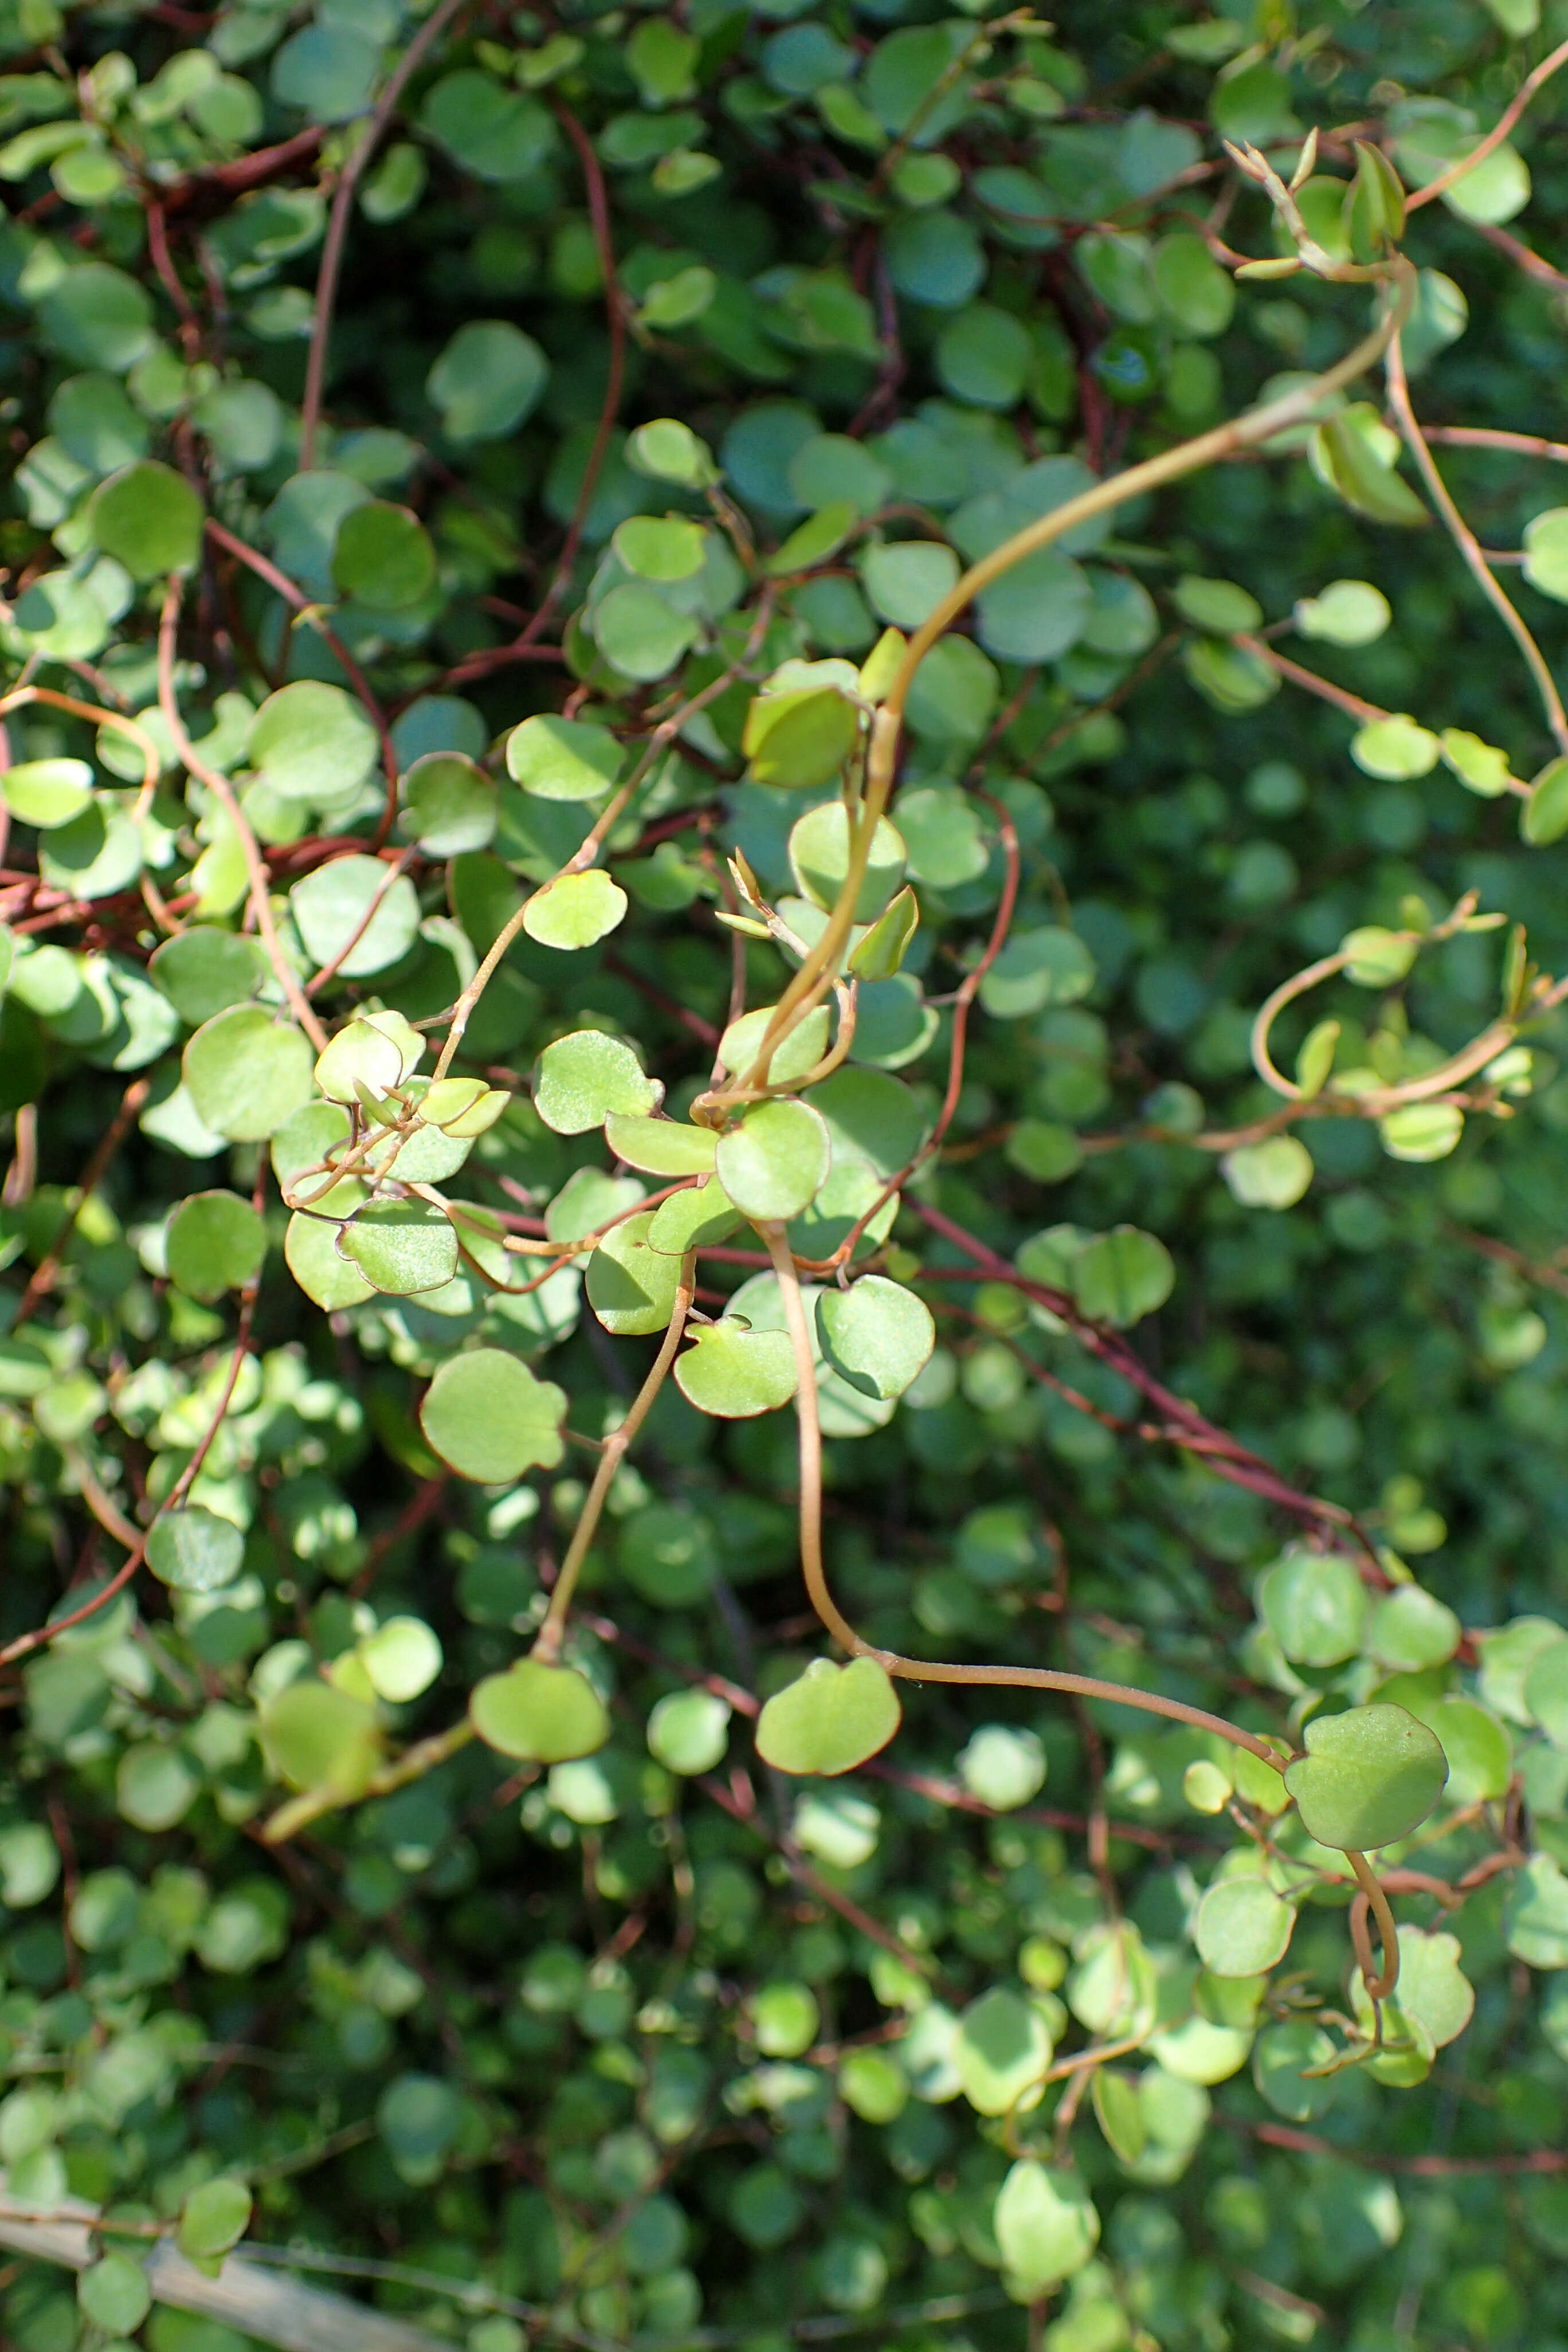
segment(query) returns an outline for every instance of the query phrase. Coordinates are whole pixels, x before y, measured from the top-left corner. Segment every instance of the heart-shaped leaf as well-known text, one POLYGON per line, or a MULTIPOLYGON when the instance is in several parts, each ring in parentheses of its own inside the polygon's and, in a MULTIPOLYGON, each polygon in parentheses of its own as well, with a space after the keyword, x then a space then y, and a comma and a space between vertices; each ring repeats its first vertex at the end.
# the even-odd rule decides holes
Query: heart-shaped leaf
POLYGON ((902 1713, 896 1689, 884 1669, 873 1659, 861 1657, 840 1668, 826 1658, 814 1661, 799 1678, 765 1703, 757 1726, 756 1745, 764 1763, 796 1775, 836 1776, 854 1769, 886 1746, 899 1727, 902 1713))
POLYGON ((752 1331, 738 1319, 726 1319, 697 1331, 694 1345, 677 1360, 674 1376, 683 1394, 699 1411, 721 1418, 747 1418, 782 1407, 794 1395, 797 1382, 794 1351, 788 1334, 779 1331, 752 1331))
POLYGON ((1307 1753, 1289 1765, 1283 1779, 1310 1835, 1321 1844, 1341 1851, 1363 1852, 1388 1845, 1410 1834, 1437 1804, 1447 1779, 1447 1762, 1436 1736, 1400 1706, 1378 1703, 1312 1720, 1304 1733, 1307 1753))
POLYGON ((516 1759, 551 1764, 589 1756, 604 1746, 610 1733, 608 1712, 584 1676, 575 1670, 524 1658, 505 1671, 481 1679, 469 1696, 469 1717, 479 1738, 497 1752, 516 1759))

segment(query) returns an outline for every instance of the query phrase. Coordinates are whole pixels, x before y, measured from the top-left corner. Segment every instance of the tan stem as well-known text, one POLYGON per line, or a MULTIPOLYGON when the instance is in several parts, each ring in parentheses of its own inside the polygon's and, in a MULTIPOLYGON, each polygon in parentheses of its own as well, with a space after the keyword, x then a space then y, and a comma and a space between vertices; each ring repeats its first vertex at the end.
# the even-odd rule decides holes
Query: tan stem
POLYGON ((912 1659, 868 1643, 844 1615, 826 1583, 822 1546, 822 1444, 815 1356, 797 1273, 782 1224, 761 1228, 777 1276, 797 1370, 796 1411, 799 1437, 799 1528, 803 1577, 814 1609, 828 1633, 853 1655, 869 1657, 893 1677, 919 1683, 1051 1690, 1125 1706, 1183 1722, 1245 1748, 1281 1773, 1287 1761, 1264 1740, 1221 1717, 1185 1703, 1110 1681, 1052 1669, 990 1664, 973 1666, 912 1659))
POLYGON ((349 1803, 387 1794, 424 1776, 469 1744, 476 1735, 470 1722, 467 1718, 416 1743, 377 1770, 355 1799, 331 1790, 309 1790, 278 1808, 261 1830, 262 1842, 274 1846, 287 1842, 313 1821, 349 1803))
POLYGON ((893 790, 905 707, 921 662, 975 598, 1014 567, 1084 523, 1140 496, 1311 420, 1322 400, 1359 376, 1382 358, 1410 309, 1415 273, 1398 257, 1393 265, 1396 284, 1381 321, 1343 359, 1306 385, 1097 484, 1021 530, 968 569, 910 640, 893 681, 872 722, 866 787, 851 835, 847 876, 825 929, 777 1004, 743 1084, 762 1084, 776 1045, 826 987, 849 935, 877 826, 893 790))
POLYGON ((615 1475, 669 1372, 682 1339, 695 1286, 695 1255, 689 1253, 682 1259, 673 1314, 650 1371, 619 1427, 608 1437, 558 1576, 531 1655, 542 1663, 552 1664, 558 1657, 574 1591, 597 1528, 615 1475))
POLYGON ((1400 1952, 1396 1927, 1385 1892, 1363 1853, 1350 1851, 1346 1856, 1376 1921, 1381 1943, 1383 1963, 1381 1972, 1374 1969, 1364 1928, 1356 1933, 1358 1924, 1352 1916, 1352 1937, 1369 1999, 1375 2003, 1388 1998, 1397 1987, 1400 1969, 1400 1952))
POLYGON ((1479 141, 1474 150, 1405 199, 1407 215, 1444 194, 1490 154, 1507 137, 1542 87, 1568 61, 1568 40, 1551 52, 1527 77, 1497 124, 1479 141))
POLYGON ((1386 357, 1387 389, 1402 436, 1459 553, 1482 593, 1513 638, 1530 671, 1560 754, 1568 756, 1568 717, 1550 669, 1530 629, 1498 581, 1476 537, 1466 523, 1440 475, 1411 404, 1398 332, 1390 339, 1386 357))

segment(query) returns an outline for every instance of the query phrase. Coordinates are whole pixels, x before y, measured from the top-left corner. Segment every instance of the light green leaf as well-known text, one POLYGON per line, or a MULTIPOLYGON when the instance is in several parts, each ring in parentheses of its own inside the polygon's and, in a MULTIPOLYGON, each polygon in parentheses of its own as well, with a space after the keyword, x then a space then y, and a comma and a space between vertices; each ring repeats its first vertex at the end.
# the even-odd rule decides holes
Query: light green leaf
POLYGON ((192 1298, 211 1302, 227 1291, 244 1289, 258 1276, 266 1253, 267 1238, 264 1221, 251 1203, 230 1192, 216 1191, 189 1196, 176 1208, 168 1228, 166 1252, 170 1278, 192 1298))
POLYGON ((856 708, 837 686, 802 684, 756 696, 748 709, 742 746, 751 763, 750 778, 759 784, 801 790, 816 789, 837 777, 858 740, 859 718, 856 708))
POLYGON ((286 686, 264 699, 252 723, 246 751, 268 788, 285 798, 324 806, 341 803, 365 780, 376 763, 379 747, 375 730, 357 702, 342 688, 310 679, 286 686))
POLYGON ((373 856, 351 855, 319 866, 295 884, 290 894, 290 908, 305 948, 318 967, 331 964, 340 978, 357 978, 385 970, 406 955, 417 934, 420 917, 419 898, 411 879, 373 856))
POLYGON ((1568 758, 1560 757, 1548 763, 1532 780, 1530 793, 1521 812, 1521 831, 1523 838, 1532 845, 1549 845, 1568 834, 1568 758))
POLYGON ((1247 1978, 1267 1973, 1286 1955, 1295 1923, 1295 1911, 1260 1877, 1237 1875, 1212 1885, 1199 1905, 1192 1932, 1200 1956, 1210 1972, 1223 1978, 1247 1978))
POLYGON ((183 475, 158 461, 143 460, 115 472, 95 490, 87 509, 87 527, 95 547, 121 563, 134 580, 146 581, 190 569, 200 558, 204 517, 200 500, 183 475))
POLYGON ((581 1134, 603 1124, 613 1114, 639 1118, 648 1118, 659 1103, 662 1088, 646 1076, 634 1048, 601 1030, 577 1030, 548 1045, 540 1055, 533 1079, 533 1101, 540 1117, 559 1134, 581 1134))
POLYGON ((1464 1128, 1464 1115, 1458 1106, 1441 1102, 1405 1104, 1378 1120, 1378 1134, 1384 1149, 1391 1158, 1412 1162, 1428 1162, 1449 1156, 1458 1142, 1464 1128))
POLYGON ((926 1305, 916 1294, 882 1276, 868 1274, 847 1289, 825 1288, 816 1299, 816 1319, 825 1360, 860 1393, 883 1400, 900 1397, 931 1360, 935 1343, 935 1324, 926 1305))
POLYGON ((87 761, 72 758, 50 758, 16 763, 0 774, 0 793, 10 814, 20 822, 45 831, 70 824, 93 803, 94 772, 87 761))
POLYGON ((545 355, 536 341, 506 320, 469 320, 459 326, 429 371, 426 389, 449 440, 460 444, 499 440, 512 433, 530 415, 542 394, 550 370, 545 355))
POLYGON ((610 1734, 609 1714, 585 1677, 576 1670, 523 1659, 502 1673, 482 1678, 469 1696, 469 1716, 481 1740, 500 1753, 519 1759, 552 1764, 589 1756, 604 1746, 610 1734))
POLYGON ((1255 1144, 1237 1147, 1221 1159, 1221 1171, 1235 1198, 1245 1206, 1282 1210, 1295 1204, 1308 1191, 1316 1171, 1306 1146, 1295 1136, 1281 1134, 1255 1144))
POLYGON ((1086 1243, 1072 1260, 1071 1286, 1076 1302, 1084 1315, 1119 1328, 1131 1327, 1163 1305, 1174 1287, 1175 1267, 1168 1251, 1157 1237, 1123 1224, 1086 1243))
POLYGON ((714 1167, 718 1138, 714 1130, 675 1120, 610 1111, 604 1121, 607 1147, 617 1160, 644 1172, 668 1178, 707 1173, 714 1167))
POLYGON ((234 1141, 265 1140, 311 1097, 313 1055, 305 1035, 257 1006, 235 1006, 208 1020, 185 1044, 182 1073, 199 1118, 207 1129, 234 1141))
POLYGON ((350 510, 339 527, 331 559, 332 577, 340 591, 373 612, 395 612, 421 603, 436 586, 437 569, 436 549, 417 517, 406 507, 374 499, 350 510))
POLYGON ((996 1811, 1011 1811, 1032 1801, 1047 1780, 1047 1761, 1042 1742, 1034 1731, 991 1724, 975 1730, 957 1758, 958 1774, 969 1794, 996 1811))
POLYGON ((678 1387, 698 1411, 723 1419, 751 1418, 784 1406, 795 1392, 797 1379, 794 1350, 788 1335, 780 1331, 753 1331, 744 1328, 740 1319, 727 1318, 693 1332, 693 1345, 678 1358, 674 1370, 678 1387))
POLYGON ((420 1424, 432 1448, 460 1475, 486 1485, 510 1485, 532 1467, 553 1468, 563 1460, 566 1395, 556 1384, 540 1381, 518 1357, 494 1348, 481 1348, 458 1355, 439 1367, 420 1405, 420 1424))
POLYGON ((528 901, 522 923, 529 935, 542 945, 563 951, 591 946, 619 926, 628 906, 626 893, 602 870, 595 868, 560 876, 542 888, 528 901))
POLYGON ((201 1507, 187 1506, 161 1514, 152 1524, 146 1541, 146 1559, 151 1571, 164 1584, 180 1591, 205 1593, 231 1585, 239 1573, 244 1558, 244 1538, 237 1526, 201 1507))
POLYGON ((506 754, 508 772, 527 793, 547 801, 579 802, 603 797, 616 782, 624 763, 621 749, 611 730, 596 724, 540 713, 523 721, 507 739, 506 754))
POLYGON ((723 1698, 705 1689, 692 1688, 668 1694, 656 1703, 649 1716, 646 1736, 649 1751, 667 1769, 687 1778, 710 1771, 721 1761, 727 1749, 731 1707, 723 1698))
POLYGON ((1392 618, 1392 609, 1382 591, 1365 581, 1345 579, 1331 582, 1315 596, 1298 600, 1293 616, 1297 628, 1307 637, 1343 646, 1357 647, 1374 642, 1385 632, 1392 618))
POLYGON ((370 1200, 338 1233, 336 1245, 339 1255, 359 1270, 376 1290, 390 1296, 412 1296, 438 1288, 455 1276, 458 1263, 458 1237, 450 1222, 440 1207, 417 1200, 370 1200))
POLYGON ((1050 2061, 1053 2046, 1040 2008, 1006 1986, 997 1986, 981 1996, 963 2012, 952 2052, 964 2097, 979 2114, 1000 2116, 1038 2103, 1040 2078, 1050 2061))
POLYGON ((739 1124, 720 1138, 715 1170, 730 1198, 742 1213, 757 1221, 786 1221, 799 1214, 815 1198, 826 1177, 831 1157, 830 1140, 821 1115, 801 1101, 780 1097, 756 1104, 746 1111, 739 1124))
POLYGON ((243 2238, 248 2226, 253 2207, 252 2192, 241 2179, 221 2176, 201 2183, 188 2193, 181 2209, 176 2234, 178 2250, 195 2263, 205 2263, 224 2254, 243 2238))
POLYGON ((1331 1666, 1353 1655, 1362 1646, 1371 1601, 1354 1562, 1339 1552, 1321 1553, 1291 1546, 1260 1577, 1256 1595, 1259 1612, 1289 1661, 1313 1668, 1331 1666))
POLYGON ((1410 1834, 1429 1815, 1442 1795, 1447 1777, 1447 1761, 1436 1736, 1403 1708, 1383 1702, 1310 1720, 1304 1734, 1307 1753, 1286 1769, 1285 1782, 1310 1835, 1321 1844, 1347 1851, 1366 1851, 1388 1845, 1410 1834))
POLYGON ((679 1257, 654 1250, 648 1244, 653 1213, 643 1212, 612 1227, 589 1258, 586 1278, 587 1301, 603 1327, 621 1336, 647 1335, 667 1329, 674 1311, 680 1268, 679 1257))
POLYGON ((1071 2168, 1048 2168, 1035 2158, 1022 2158, 1012 2165, 996 2200, 994 2221, 994 2236, 1002 2255, 1005 2285, 1015 2301, 1029 2305, 1089 2263, 1100 2236, 1099 2212, 1079 2174, 1071 2168))
POLYGON ((800 1677, 766 1702, 757 1724, 757 1752, 774 1769, 797 1775, 835 1776, 853 1770, 886 1746, 898 1729, 902 1714, 896 1689, 883 1668, 872 1659, 860 1657, 841 1668, 826 1659, 814 1660, 800 1677))
POLYGON ((374 1707, 312 1675, 293 1683, 261 1707, 260 1739, 272 1770, 294 1788, 325 1792, 344 1802, 361 1796, 382 1758, 382 1740, 374 1707))

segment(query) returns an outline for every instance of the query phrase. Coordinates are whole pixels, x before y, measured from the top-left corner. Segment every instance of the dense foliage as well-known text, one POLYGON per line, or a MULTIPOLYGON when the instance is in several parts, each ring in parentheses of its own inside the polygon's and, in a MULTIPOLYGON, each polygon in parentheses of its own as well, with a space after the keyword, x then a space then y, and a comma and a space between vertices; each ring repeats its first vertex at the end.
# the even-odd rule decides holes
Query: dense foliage
POLYGON ((1561 1170, 1568 1112, 1564 461, 1564 0, 1262 0, 944 15, 933 0, 677 0, 668 10, 390 0, 0 0, 0 387, 15 463, 0 530, 0 1107, 9 1135, 0 1213, 0 2334, 20 2352, 238 2352, 254 2341, 775 2351, 842 2335, 909 2352, 1214 2352, 1261 2344, 1560 2352, 1568 2342, 1568 1250, 1561 1170), (358 2300, 279 2321, 264 2260, 358 2300), (37 2224, 88 2211, 74 2253, 37 2224))

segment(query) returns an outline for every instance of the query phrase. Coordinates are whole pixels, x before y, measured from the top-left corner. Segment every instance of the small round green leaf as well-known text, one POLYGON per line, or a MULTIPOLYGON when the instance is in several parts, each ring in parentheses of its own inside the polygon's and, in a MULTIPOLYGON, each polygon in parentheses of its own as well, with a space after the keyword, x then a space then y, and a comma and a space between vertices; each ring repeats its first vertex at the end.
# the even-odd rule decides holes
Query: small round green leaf
POLYGON ((706 1690, 695 1688, 672 1693, 658 1701, 649 1716, 646 1738, 650 1753, 669 1770, 688 1778, 710 1771, 721 1761, 726 1750, 731 1710, 726 1700, 706 1690))
POLYGON ((204 517, 201 501, 184 476, 158 461, 142 460, 113 474, 98 487, 89 504, 86 520, 93 544, 122 565, 134 580, 146 581, 190 569, 200 558, 204 517))
POLYGON ((539 1380, 519 1358, 498 1349, 483 1348, 457 1356, 439 1367, 420 1407, 420 1423, 432 1448, 460 1475, 486 1485, 510 1484, 531 1467, 553 1468, 563 1459, 566 1396, 559 1386, 539 1380))
POLYGON ((184 1083, 205 1128, 233 1141, 265 1140, 311 1097, 314 1055, 304 1034, 258 1006, 237 1005, 220 1013, 196 1031, 185 1045, 182 1065, 184 1083))
POLYGON ((1072 1261, 1072 1287, 1076 1303, 1084 1315, 1119 1328, 1131 1326, 1164 1304, 1174 1286, 1175 1268, 1166 1246, 1154 1235, 1123 1224, 1088 1242, 1072 1261))
POLYGON ((284 687, 263 701, 250 728, 247 754, 268 787, 284 797, 321 805, 342 802, 367 777, 376 761, 379 745, 375 730, 357 702, 341 688, 308 678, 284 687))
POLYGON ((436 550, 418 518, 408 508, 374 499, 348 511, 340 526, 331 558, 332 577, 341 592, 374 612, 395 611, 420 603, 437 584, 436 550))
POLYGON ((244 1289, 258 1275, 266 1252, 266 1230, 262 1218, 249 1202, 223 1190, 189 1196, 176 1210, 168 1228, 166 1249, 169 1276, 188 1297, 205 1301, 216 1300, 226 1291, 244 1289))
POLYGON ((826 1127, 819 1113, 802 1102, 783 1097, 759 1103, 747 1111, 739 1125, 720 1137, 715 1169, 727 1194, 742 1213, 757 1221, 787 1221, 805 1210, 821 1189, 830 1165, 831 1147, 826 1127))
POLYGON ((584 1134, 616 1113, 629 1118, 650 1118, 663 1090, 645 1074, 633 1047, 598 1029, 574 1031, 545 1047, 536 1066, 532 1090, 534 1106, 545 1124, 560 1134, 584 1134))
POLYGON ((674 1368, 677 1383, 689 1402, 705 1414, 726 1419, 749 1418, 784 1406, 795 1392, 797 1379, 793 1346, 786 1332, 754 1331, 742 1328, 739 1319, 726 1319, 694 1331, 694 1344, 679 1358, 674 1368))
POLYGON ((1549 845, 1568 834, 1568 758, 1552 759, 1533 779, 1529 796, 1521 812, 1521 829, 1523 838, 1533 845, 1549 845))
POLYGON ((227 2252, 246 2234, 254 2204, 251 2190, 242 2180, 222 2176, 201 2184, 187 2194, 181 2210, 175 2241, 181 2252, 194 2261, 211 2260, 227 2252))
POLYGON ((68 824, 92 805, 94 777, 92 769, 85 761, 62 757, 19 762, 0 773, 0 794, 11 817, 44 831, 68 824))
POLYGON ((431 857, 447 858, 486 848, 494 835, 498 820, 498 795, 495 786, 477 763, 458 752, 432 752, 416 761, 400 781, 403 806, 400 829, 431 857))
POLYGON ((1436 1735, 1402 1707, 1383 1702, 1310 1721, 1304 1735, 1307 1752, 1286 1769, 1285 1787, 1298 1805, 1307 1832, 1321 1844, 1344 1851, 1367 1851, 1390 1844, 1410 1834, 1437 1804, 1447 1779, 1447 1763, 1436 1735))
POLYGON ((224 1589, 237 1578, 243 1560, 245 1541, 238 1527, 202 1507, 188 1506, 162 1514, 152 1525, 146 1542, 146 1561, 153 1573, 166 1585, 184 1591, 205 1592, 224 1589))
POLYGON ((710 1172, 714 1165, 717 1142, 715 1131, 679 1121, 610 1111, 604 1119, 606 1145, 617 1160, 646 1173, 670 1178, 710 1172))
POLYGON ((541 713, 522 721, 507 739, 506 758, 509 773, 530 794, 548 801, 578 802, 601 798, 613 787, 624 764, 621 748, 607 727, 541 713))
POLYGON ((1037 1735, 1028 1729, 990 1724, 976 1729, 957 1759, 958 1774, 969 1794, 996 1811, 1009 1811, 1032 1801, 1047 1780, 1047 1760, 1043 1745, 1037 1735))
POLYGON ((79 2276, 76 2299, 86 2319, 116 2336, 125 2336, 141 2326, 152 2305, 152 2292, 142 2265, 128 2254, 113 2250, 93 2262, 79 2276))
POLYGON ((317 966, 331 965, 341 978, 356 978, 377 972, 402 960, 416 940, 420 919, 419 897, 411 879, 374 856, 353 854, 315 868, 295 884, 290 894, 291 909, 303 943, 317 966))
POLYGON ((261 1741, 274 1772, 298 1790, 320 1790, 345 1802, 362 1795, 382 1756, 381 1737, 374 1706, 310 1675, 289 1685, 262 1707, 260 1718, 261 1741))
POLYGON ((816 1319, 825 1360, 860 1393, 883 1400, 900 1397, 930 1360, 935 1346, 935 1325, 929 1309, 917 1295, 885 1276, 868 1274, 847 1289, 825 1288, 816 1300, 816 1319))
POLYGON ((1194 1926, 1194 1937, 1204 1964, 1214 1975, 1226 1978, 1251 1977, 1267 1973, 1285 1956, 1295 1924, 1295 1911, 1259 1877, 1236 1876, 1211 1885, 1200 1903, 1194 1926))
POLYGON ((609 876, 597 868, 559 876, 536 892, 527 904, 523 919, 524 929, 539 944, 564 951, 589 947, 616 929, 624 918, 628 904, 626 893, 609 876))
POLYGON ((872 1659, 859 1656, 842 1668, 825 1659, 815 1660, 797 1679, 765 1703, 758 1722, 755 1743, 764 1763, 795 1775, 837 1776, 855 1769, 887 1745, 898 1729, 902 1713, 896 1688, 884 1669, 872 1659))
POLYGON ((638 1336, 666 1330, 673 1315, 680 1269, 679 1258, 653 1250, 647 1240, 654 1213, 643 1212, 610 1228, 589 1259, 585 1286, 589 1305, 604 1328, 620 1336, 638 1336))
POLYGON ((532 338, 504 320, 469 320, 458 329, 429 371, 426 388, 449 439, 458 443, 496 440, 510 434, 531 415, 543 390, 550 370, 544 352, 532 338))
POLYGON ((1370 1600, 1355 1563, 1341 1553, 1322 1554, 1292 1546, 1260 1578, 1257 1596, 1260 1614, 1289 1661, 1315 1669, 1334 1665, 1355 1654, 1362 1643, 1370 1600))
POLYGON ((458 1237, 450 1222, 440 1207, 416 1199, 369 1201, 337 1234, 338 1255, 358 1269, 376 1291, 392 1296, 412 1296, 439 1288, 455 1276, 458 1263, 458 1237))
MULTIPOLYGON (((803 895, 825 909, 835 906, 847 877, 851 830, 848 813, 841 801, 833 800, 809 811, 795 823, 789 835, 789 858, 796 883, 803 895)), ((874 922, 903 882, 905 846, 894 825, 879 818, 873 833, 867 866, 855 903, 854 920, 858 923, 874 922)))
POLYGON ((1310 1189, 1316 1169, 1307 1147, 1295 1136, 1281 1135, 1233 1150, 1221 1160, 1221 1171, 1235 1198, 1244 1206, 1283 1210, 1293 1205, 1310 1189))
POLYGON ((1070 2168, 1050 2168, 1033 2158, 1022 2158, 1012 2166, 997 2197, 993 2225, 1008 2293, 1018 2302, 1030 2304, 1088 2263, 1099 2241, 1100 2219, 1081 2178, 1070 2168))
POLYGON ((469 1717, 480 1738, 499 1753, 516 1759, 551 1764, 589 1756, 604 1746, 611 1732, 608 1712, 584 1676, 575 1670, 522 1659, 502 1673, 482 1678, 469 1696, 469 1717))

